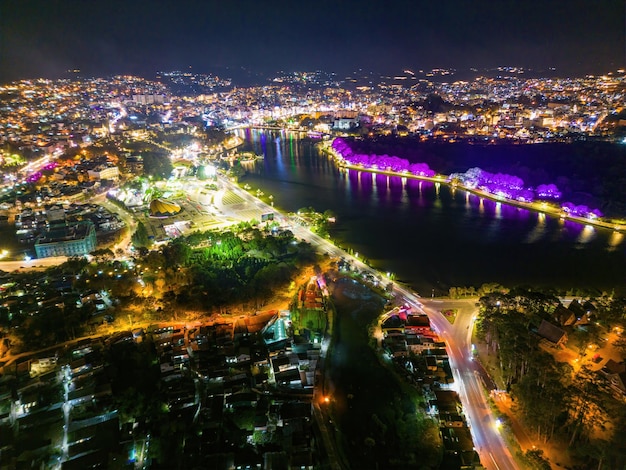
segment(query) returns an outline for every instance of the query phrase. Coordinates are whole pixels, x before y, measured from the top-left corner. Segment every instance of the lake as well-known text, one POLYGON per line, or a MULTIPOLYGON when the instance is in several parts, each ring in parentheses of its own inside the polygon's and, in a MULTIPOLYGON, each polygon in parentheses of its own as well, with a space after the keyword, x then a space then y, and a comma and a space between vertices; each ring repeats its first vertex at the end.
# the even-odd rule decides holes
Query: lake
POLYGON ((276 207, 286 211, 296 211, 303 207, 312 207, 319 211, 332 210, 337 216, 337 221, 331 229, 331 236, 339 246, 350 248, 382 271, 391 273, 423 295, 443 295, 453 286, 479 286, 484 283, 495 282, 511 287, 518 285, 553 287, 563 291, 573 289, 588 291, 592 293, 610 292, 626 293, 626 245, 623 233, 586 226, 485 199, 441 184, 337 168, 331 159, 316 147, 316 141, 297 133, 246 129, 238 132, 245 142, 244 149, 263 155, 264 159, 246 166, 245 182, 273 196, 276 207))

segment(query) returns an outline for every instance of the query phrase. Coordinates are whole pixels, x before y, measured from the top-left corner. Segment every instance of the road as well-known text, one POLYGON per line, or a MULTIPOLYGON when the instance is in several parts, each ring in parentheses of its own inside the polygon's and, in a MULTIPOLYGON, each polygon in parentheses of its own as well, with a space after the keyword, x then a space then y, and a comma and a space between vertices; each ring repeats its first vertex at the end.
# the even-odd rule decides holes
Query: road
MULTIPOLYGON (((471 338, 476 311, 475 300, 427 300, 404 286, 394 283, 394 293, 417 310, 428 314, 432 324, 443 340, 447 342, 450 361, 454 377, 472 434, 474 444, 480 456, 482 464, 489 470, 515 470, 519 468, 513 458, 500 433, 495 419, 485 397, 485 389, 494 389, 493 385, 480 364, 473 360, 471 349, 471 338), (454 308, 458 310, 454 326, 439 312, 448 308, 454 308)), ((386 279, 380 273, 337 247, 327 240, 313 233, 305 227, 292 223, 292 230, 295 236, 309 242, 321 251, 333 256, 344 258, 362 272, 368 272, 376 277, 386 279)), ((277 212, 274 208, 260 201, 227 179, 220 177, 224 185, 244 199, 247 204, 255 205, 264 212, 277 212)), ((294 222, 279 214, 279 221, 294 222)))
MULTIPOLYGON (((475 446, 480 455, 482 464, 489 470, 514 470, 518 468, 500 434, 494 417, 487 403, 483 386, 492 387, 479 364, 473 360, 471 349, 471 336, 475 310, 472 301, 463 300, 453 301, 426 300, 404 286, 393 282, 394 294, 407 303, 429 315, 431 323, 448 345, 448 352, 453 373, 468 420, 475 446), (439 312, 446 308, 456 308, 459 312, 453 325, 439 312)), ((247 209, 257 210, 261 213, 273 212, 277 221, 284 224, 289 224, 295 236, 308 242, 322 252, 327 253, 331 256, 344 258, 360 271, 369 273, 388 282, 393 281, 365 264, 359 259, 346 253, 327 240, 313 233, 308 229, 276 211, 274 207, 254 197, 226 178, 220 175, 219 180, 222 186, 231 190, 242 198, 247 209)), ((47 258, 39 260, 0 263, 0 269, 11 271, 24 266, 40 265, 45 266, 57 264, 62 261, 58 259, 47 258)), ((101 201, 107 208, 120 214, 129 227, 133 227, 134 222, 129 214, 119 210, 107 201, 101 201)), ((123 247, 128 241, 124 240, 117 247, 123 247)), ((232 216, 237 218, 237 213, 233 211, 232 216)))
POLYGON ((115 245, 110 248, 115 253, 117 249, 121 249, 126 252, 128 250, 131 240, 132 235, 136 229, 137 223, 134 217, 126 210, 113 203, 106 198, 106 194, 100 194, 92 202, 101 205, 110 212, 118 215, 125 224, 124 235, 115 245))
POLYGON ((474 300, 433 300, 412 298, 412 293, 401 287, 398 289, 404 297, 415 302, 420 302, 423 306, 422 310, 429 315, 432 325, 446 342, 452 370, 470 427, 475 447, 480 455, 482 464, 489 469, 500 470, 519 469, 500 434, 496 420, 487 402, 485 392, 495 387, 479 363, 473 360, 471 341, 473 325, 477 312, 474 300), (451 307, 458 310, 454 325, 450 323, 440 312, 451 307))
POLYGON ((36 269, 43 269, 61 264, 67 261, 68 257, 63 256, 53 257, 25 260, 1 261, 0 264, 0 270, 7 272, 20 271, 36 269))
MULTIPOLYGON (((370 272, 374 275, 380 274, 356 258, 350 256, 345 252, 327 240, 312 232, 289 217, 279 213, 273 206, 262 201, 253 196, 225 177, 219 175, 219 179, 223 186, 241 197, 245 202, 247 209, 255 209, 263 213, 267 213, 274 212, 277 216, 274 220, 281 223, 290 225, 290 229, 295 237, 305 240, 322 252, 323 252, 335 257, 342 257, 353 260, 353 264, 363 270, 370 272)), ((230 213, 226 215, 233 217, 237 217, 237 213, 230 213)))
MULTIPOLYGON (((354 165, 343 161, 340 165, 345 168, 365 172, 423 180, 439 183, 458 188, 468 193, 500 203, 522 208, 536 212, 565 220, 569 220, 587 226, 594 226, 616 231, 621 233, 626 227, 620 223, 615 223, 592 216, 582 216, 573 214, 565 211, 560 207, 552 207, 544 202, 538 201, 527 202, 521 201, 511 198, 506 198, 481 189, 464 186, 460 184, 451 185, 447 181, 445 176, 439 176, 431 177, 411 175, 406 173, 377 169, 363 167, 359 165, 354 165)), ((328 148, 325 150, 336 156, 336 153, 328 148)))

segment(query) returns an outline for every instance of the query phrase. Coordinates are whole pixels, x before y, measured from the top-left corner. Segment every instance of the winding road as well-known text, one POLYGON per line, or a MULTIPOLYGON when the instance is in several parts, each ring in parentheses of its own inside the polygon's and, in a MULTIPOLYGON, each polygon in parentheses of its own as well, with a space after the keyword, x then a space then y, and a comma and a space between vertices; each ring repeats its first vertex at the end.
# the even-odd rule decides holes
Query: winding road
MULTIPOLYGON (((397 283, 393 283, 394 294, 403 302, 428 315, 434 328, 447 343, 450 362, 459 393, 472 434, 474 445, 480 456, 482 464, 489 470, 515 470, 519 468, 504 442, 487 401, 485 392, 495 387, 480 365, 473 360, 471 341, 474 320, 477 310, 472 300, 447 300, 425 299, 409 289, 397 283), (454 324, 450 324, 440 311, 454 307, 458 312, 454 324)), ((272 206, 256 198, 220 174, 219 181, 221 186, 240 196, 244 202, 241 220, 249 220, 250 211, 259 211, 259 214, 273 212, 280 223, 289 225, 295 236, 308 242, 322 252, 334 257, 344 258, 360 271, 369 273, 388 282, 393 281, 349 254, 279 212, 272 206)), ((40 260, 0 263, 0 269, 8 270, 31 268, 35 265, 46 267, 66 260, 48 258, 40 260)), ((104 200, 100 203, 120 215, 130 229, 128 235, 132 232, 134 222, 131 215, 120 210, 108 201, 104 200)), ((228 211, 228 216, 237 219, 237 211, 228 211)), ((124 247, 129 242, 126 237, 117 247, 124 247)))
MULTIPOLYGON (((474 300, 446 300, 424 299, 411 290, 397 283, 393 283, 394 294, 408 304, 429 316, 431 324, 448 346, 448 353, 454 377, 471 431, 474 444, 483 465, 489 470, 518 470, 519 468, 500 434, 499 427, 486 399, 486 393, 495 387, 479 363, 473 360, 471 341, 474 320, 477 312, 474 300), (451 324, 440 312, 448 308, 453 308, 458 310, 455 322, 451 324)), ((284 215, 278 215, 282 222, 290 223, 295 236, 310 243, 322 252, 349 260, 351 264, 362 272, 367 272, 377 277, 386 278, 357 258, 348 254, 325 239, 313 233, 308 229, 297 224, 284 215)), ((241 197, 251 207, 255 206, 262 212, 277 212, 275 208, 257 199, 226 178, 220 177, 222 184, 241 197)))

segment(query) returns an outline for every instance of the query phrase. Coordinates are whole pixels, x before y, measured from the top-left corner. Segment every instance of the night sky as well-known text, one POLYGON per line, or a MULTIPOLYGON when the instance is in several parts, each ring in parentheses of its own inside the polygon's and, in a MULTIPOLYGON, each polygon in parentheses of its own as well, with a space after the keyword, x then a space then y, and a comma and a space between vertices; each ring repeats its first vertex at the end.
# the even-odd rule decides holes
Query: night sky
POLYGON ((110 1, 80 0, 0 0, 0 81, 27 78, 60 76, 68 69, 80 69, 84 75, 139 74, 151 79, 156 70, 192 69, 197 72, 214 72, 234 76, 243 70, 271 74, 277 71, 322 70, 346 73, 360 68, 395 74, 403 69, 428 69, 435 67, 464 69, 510 65, 544 69, 555 66, 557 75, 604 73, 624 66, 626 52, 624 0, 386 0, 216 0, 194 1, 190 0, 110 1))

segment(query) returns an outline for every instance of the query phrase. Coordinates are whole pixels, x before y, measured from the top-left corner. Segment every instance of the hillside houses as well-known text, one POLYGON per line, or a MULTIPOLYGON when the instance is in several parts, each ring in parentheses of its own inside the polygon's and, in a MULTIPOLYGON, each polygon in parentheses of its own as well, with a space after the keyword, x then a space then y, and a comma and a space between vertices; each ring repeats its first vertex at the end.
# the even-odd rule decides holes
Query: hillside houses
MULTIPOLYGON (((227 469, 228 462, 254 468, 267 462, 285 467, 311 469, 316 461, 312 428, 311 401, 320 348, 302 341, 295 345, 286 339, 283 346, 269 350, 263 339, 262 329, 251 326, 259 335, 237 334, 234 322, 214 321, 191 326, 184 324, 156 324, 144 329, 121 331, 100 340, 75 341, 66 348, 23 360, 5 369, 0 381, 0 394, 11 406, 0 410, 0 435, 5 435, 15 420, 19 425, 19 434, 0 445, 0 466, 15 465, 38 452, 45 467, 51 466, 50 457, 60 448, 63 468, 81 468, 126 457, 135 449, 135 458, 146 458, 136 451, 150 441, 155 446, 175 445, 185 465, 227 469), (125 399, 119 395, 126 385, 119 380, 131 380, 115 361, 133 358, 127 365, 132 372, 134 364, 144 353, 151 369, 141 372, 155 378, 154 391, 162 407, 159 416, 129 414, 128 404, 121 410, 111 406, 125 399), (173 436, 159 435, 158 431, 164 423, 177 433, 173 436), (248 450, 244 452, 232 452, 231 442, 238 442, 248 450), (28 448, 16 447, 14 439, 28 443, 28 448), (186 433, 183 429, 200 429, 200 434, 186 433)), ((273 314, 267 317, 275 327, 290 320, 285 315, 273 314)), ((153 462, 167 462, 172 456, 154 455, 153 462)))

